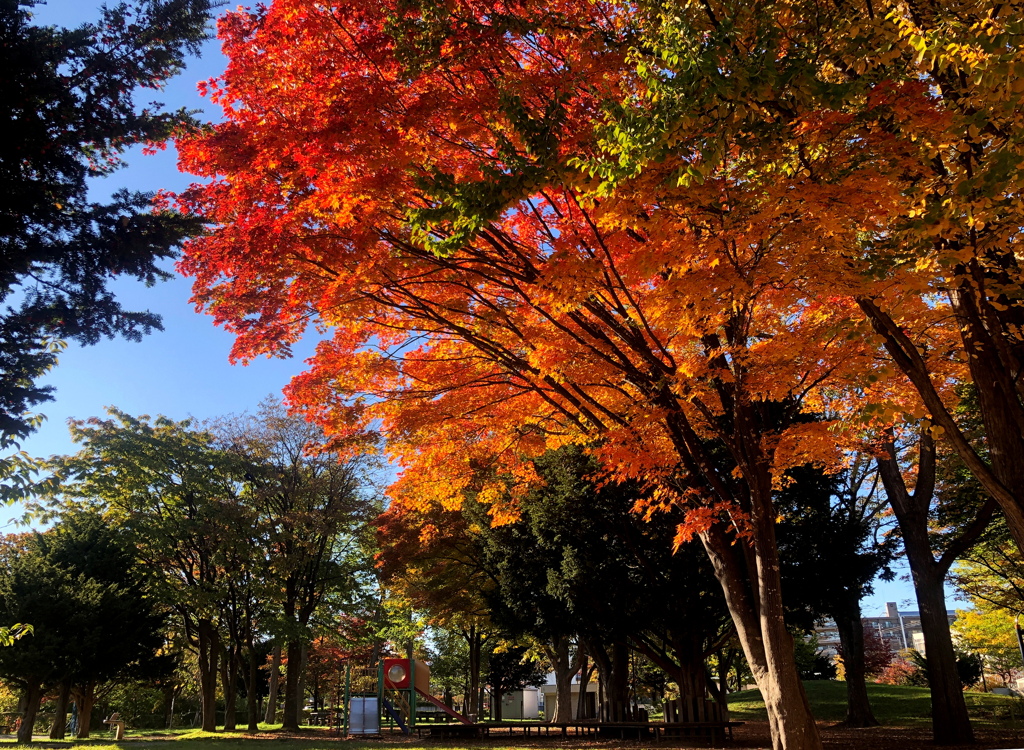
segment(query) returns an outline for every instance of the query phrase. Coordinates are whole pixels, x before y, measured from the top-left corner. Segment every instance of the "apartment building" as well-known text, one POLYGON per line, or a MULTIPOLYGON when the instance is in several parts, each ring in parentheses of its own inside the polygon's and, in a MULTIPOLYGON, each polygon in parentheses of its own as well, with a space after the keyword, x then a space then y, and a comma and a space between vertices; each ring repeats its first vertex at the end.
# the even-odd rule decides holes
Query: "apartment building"
MULTIPOLYGON (((894 652, 913 647, 924 654, 925 649, 919 611, 914 610, 899 610, 895 602, 887 602, 884 614, 873 617, 862 617, 862 624, 875 630, 883 640, 888 642, 894 652)), ((837 654, 839 643, 839 634, 835 622, 829 618, 819 622, 815 629, 821 649, 828 654, 837 654)), ((947 615, 950 625, 956 620, 955 610, 947 610, 947 615)))

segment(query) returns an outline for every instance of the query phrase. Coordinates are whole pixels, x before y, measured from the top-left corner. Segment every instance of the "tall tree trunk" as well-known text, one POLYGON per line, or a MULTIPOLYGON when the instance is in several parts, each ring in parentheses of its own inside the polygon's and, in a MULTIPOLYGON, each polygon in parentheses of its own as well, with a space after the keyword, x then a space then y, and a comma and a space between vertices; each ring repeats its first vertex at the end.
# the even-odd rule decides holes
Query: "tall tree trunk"
MULTIPOLYGON (((699 534, 723 590, 738 638, 765 704, 772 736, 773 750, 821 750, 821 741, 796 667, 792 637, 786 627, 783 616, 777 547, 774 542, 774 515, 770 518, 763 512, 751 513, 751 540, 736 544, 718 524, 699 534), (754 569, 754 574, 748 573, 748 566, 754 569)), ((771 509, 771 503, 760 507, 771 509)))
POLYGON ((710 455, 706 444, 668 389, 663 387, 654 401, 668 410, 665 423, 685 470, 704 479, 710 494, 727 505, 742 508, 749 516, 742 536, 731 535, 722 522, 698 532, 723 592, 738 638, 766 706, 774 750, 821 750, 821 741, 796 667, 792 636, 787 630, 784 617, 779 557, 775 531, 777 513, 773 500, 772 458, 766 451, 764 433, 782 426, 765 418, 741 389, 733 386, 742 380, 722 351, 726 347, 718 335, 708 335, 704 342, 712 367, 722 373, 719 388, 726 398, 726 411, 719 436, 727 448, 741 482, 734 482, 719 469, 720 461, 710 455))
POLYGON ((220 670, 225 709, 223 730, 233 732, 236 728, 236 715, 238 667, 238 662, 234 644, 229 644, 226 648, 222 649, 220 670))
POLYGON ((68 706, 71 687, 70 680, 66 679, 60 682, 58 689, 57 698, 54 709, 54 716, 49 735, 50 740, 64 739, 66 734, 67 716, 68 706))
POLYGON ((730 691, 729 680, 729 673, 732 668, 736 653, 734 649, 728 647, 721 649, 718 653, 717 666, 719 690, 721 698, 727 708, 727 696, 730 691))
POLYGON ((614 641, 609 650, 609 672, 607 676, 605 699, 612 707, 612 716, 619 720, 628 720, 629 700, 629 676, 630 654, 628 644, 624 641, 614 641))
POLYGON ((22 701, 24 708, 17 734, 17 743, 22 744, 32 743, 33 730, 42 696, 41 679, 29 678, 26 682, 26 686, 23 692, 22 701))
POLYGON ((567 723, 572 721, 571 689, 573 677, 579 672, 580 664, 579 652, 573 657, 570 652, 571 648, 570 638, 566 636, 560 636, 544 647, 551 664, 555 679, 556 693, 556 703, 554 712, 546 708, 549 722, 560 723, 567 723))
POLYGON ((86 739, 90 737, 92 720, 92 712, 96 702, 96 681, 89 681, 74 688, 76 705, 78 706, 78 729, 76 737, 80 739, 86 739))
POLYGON ((854 603, 853 607, 833 614, 838 630, 842 652, 847 692, 847 717, 843 723, 847 726, 860 728, 875 726, 879 724, 873 713, 868 696, 866 685, 864 642, 864 634, 859 603, 854 603))
POLYGON ((588 651, 593 657, 598 667, 602 708, 600 717, 602 721, 626 721, 625 713, 629 697, 629 649, 624 641, 615 641, 606 648, 592 642, 588 642, 588 651))
POLYGON ((482 651, 482 637, 474 623, 468 629, 463 631, 463 635, 467 642, 468 647, 469 673, 469 687, 467 697, 468 710, 467 715, 471 720, 475 720, 480 714, 480 706, 482 698, 480 694, 480 686, 482 651))
POLYGON ((216 730, 217 689, 218 675, 218 657, 220 650, 220 641, 219 634, 211 620, 201 619, 196 626, 199 656, 200 687, 202 711, 202 730, 212 732, 216 730))
POLYGON ((248 655, 247 704, 247 732, 258 732, 259 712, 259 698, 258 694, 259 674, 259 665, 257 659, 257 654, 254 641, 250 638, 247 644, 248 655))
MULTIPOLYGON (((924 636, 933 711, 933 731, 936 744, 966 744, 974 741, 973 734, 959 677, 946 608, 944 589, 944 573, 938 576, 935 570, 915 570, 914 560, 907 549, 920 615, 921 628, 924 636)), ((932 559, 929 551, 928 560, 932 559)))
POLYGON ((933 738, 937 744, 967 744, 975 741, 957 671, 951 636, 946 612, 943 585, 945 576, 954 559, 971 547, 987 524, 995 504, 991 500, 980 509, 976 518, 958 536, 947 543, 939 561, 933 555, 929 533, 929 512, 935 485, 935 447, 930 432, 922 426, 920 434, 918 468, 914 493, 908 490, 901 472, 894 444, 890 442, 884 445, 884 454, 877 458, 879 473, 900 528, 918 602, 929 667, 929 686, 931 690, 933 738))
POLYGON ((285 677, 285 691, 282 729, 290 731, 299 731, 299 716, 298 712, 300 675, 302 666, 302 641, 294 638, 287 641, 287 661, 285 677))
POLYGON ((269 682, 267 704, 264 720, 266 724, 277 724, 277 709, 282 649, 279 641, 275 641, 272 653, 269 682))
POLYGON ((164 686, 163 693, 164 722, 164 726, 167 730, 173 728, 175 701, 180 688, 172 682, 164 686))
POLYGON ((588 689, 593 672, 594 666, 589 657, 588 653, 585 649, 581 658, 580 679, 580 686, 577 709, 575 718, 579 720, 592 717, 588 715, 587 699, 588 689))
POLYGON ((305 639, 301 641, 300 650, 300 667, 298 675, 298 681, 295 698, 296 704, 296 713, 297 719, 300 723, 303 717, 305 704, 304 700, 306 689, 306 669, 308 661, 309 649, 309 643, 305 639))

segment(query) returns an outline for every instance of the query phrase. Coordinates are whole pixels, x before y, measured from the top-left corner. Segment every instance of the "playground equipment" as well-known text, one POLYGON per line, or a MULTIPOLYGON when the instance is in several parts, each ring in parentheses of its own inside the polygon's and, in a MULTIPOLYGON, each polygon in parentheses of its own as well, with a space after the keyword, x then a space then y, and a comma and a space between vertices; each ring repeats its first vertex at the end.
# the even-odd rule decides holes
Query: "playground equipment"
POLYGON ((472 725, 471 721, 432 696, 429 691, 429 665, 419 660, 404 658, 386 658, 378 662, 377 668, 347 664, 345 670, 345 686, 342 704, 344 713, 343 726, 345 735, 379 735, 385 725, 398 728, 404 734, 410 734, 416 726, 418 703, 426 703, 464 725, 472 725))

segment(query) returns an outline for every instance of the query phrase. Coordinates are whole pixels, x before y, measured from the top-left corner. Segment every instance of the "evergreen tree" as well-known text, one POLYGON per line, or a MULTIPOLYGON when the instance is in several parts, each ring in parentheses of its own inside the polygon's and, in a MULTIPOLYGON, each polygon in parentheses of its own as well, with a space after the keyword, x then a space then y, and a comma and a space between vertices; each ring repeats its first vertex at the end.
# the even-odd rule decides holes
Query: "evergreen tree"
POLYGON ((149 593, 146 576, 123 533, 110 528, 94 513, 69 515, 46 532, 8 538, 0 570, 0 618, 6 621, 25 621, 33 624, 33 634, 0 651, 0 674, 22 688, 25 712, 18 740, 28 743, 44 688, 61 686, 55 725, 63 726, 68 696, 73 686, 79 706, 80 737, 86 737, 96 685, 110 680, 155 677, 170 666, 157 654, 163 643, 164 613, 149 593))
POLYGON ((37 0, 0 0, 0 125, 4 133, 0 156, 0 301, 7 305, 0 313, 0 441, 5 447, 30 432, 36 421, 25 412, 51 397, 52 387, 37 384, 37 379, 53 365, 62 339, 91 345, 103 337, 123 336, 131 340, 160 327, 159 315, 124 310, 109 288, 109 280, 120 275, 151 284, 171 276, 158 263, 174 255, 179 242, 199 227, 195 221, 166 210, 152 210, 151 195, 121 190, 104 204, 88 200, 88 180, 111 172, 121 165, 120 155, 132 146, 164 141, 175 129, 192 121, 188 113, 137 107, 135 99, 139 88, 156 89, 182 69, 187 53, 197 53, 206 33, 211 0, 133 0, 102 8, 100 20, 74 29, 33 25, 31 10, 37 0))

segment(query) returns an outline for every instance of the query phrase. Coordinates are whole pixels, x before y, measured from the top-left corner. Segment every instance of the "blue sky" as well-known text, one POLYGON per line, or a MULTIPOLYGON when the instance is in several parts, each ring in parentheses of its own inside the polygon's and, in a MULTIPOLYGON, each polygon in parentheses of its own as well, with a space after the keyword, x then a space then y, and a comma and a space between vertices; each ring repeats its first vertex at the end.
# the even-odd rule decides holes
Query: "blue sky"
MULTIPOLYGON (((68 437, 66 420, 101 415, 109 404, 133 414, 163 414, 179 420, 189 416, 204 419, 254 408, 266 396, 279 393, 293 375, 303 370, 303 360, 312 353, 313 341, 297 346, 292 360, 259 360, 247 366, 231 366, 227 359, 233 337, 212 325, 211 319, 195 312, 190 302, 190 281, 176 276, 174 280, 148 288, 135 282, 119 282, 114 286, 118 297, 128 309, 147 309, 162 315, 165 329, 135 343, 122 340, 104 341, 93 347, 70 346, 45 382, 56 387, 56 399, 38 408, 48 418, 41 429, 22 444, 30 455, 43 456, 72 452, 75 447, 68 437)), ((192 180, 177 171, 173 148, 153 156, 144 156, 136 150, 129 154, 127 167, 92 183, 91 196, 100 200, 121 187, 147 191, 183 189, 192 180)), ((184 107, 204 111, 198 116, 215 120, 216 109, 197 95, 196 83, 218 74, 224 67, 217 40, 208 41, 201 58, 191 60, 185 73, 172 80, 164 91, 142 91, 138 102, 158 101, 173 109, 184 107)), ((98 0, 51 0, 32 9, 38 22, 72 27, 97 17, 98 0)), ((16 509, 0 509, 0 520, 16 514, 16 509)))
MULTIPOLYGON (((254 408, 266 396, 279 393, 292 376, 303 370, 303 360, 311 354, 315 342, 308 340, 295 347, 295 356, 288 360, 258 360, 245 367, 228 364, 231 335, 214 327, 209 317, 196 313, 189 302, 190 282, 177 278, 152 288, 124 282, 114 287, 128 309, 149 309, 163 316, 165 330, 145 337, 141 343, 105 341, 94 347, 72 346, 61 355, 59 365, 45 380, 57 388, 55 400, 39 407, 48 418, 41 429, 22 445, 31 455, 44 456, 73 452, 75 447, 67 436, 66 420, 100 415, 111 404, 131 414, 162 414, 179 420, 192 415, 200 420, 254 408)), ((141 190, 182 189, 191 179, 177 171, 173 149, 152 156, 130 153, 127 167, 93 185, 97 199, 122 187, 141 190)), ((196 94, 196 83, 219 74, 224 66, 217 41, 209 41, 201 57, 190 61, 186 71, 160 92, 143 91, 140 102, 159 101, 171 108, 185 107, 204 111, 198 116, 216 120, 216 109, 196 94)), ((72 26, 97 18, 92 0, 51 0, 33 9, 39 23, 72 26)), ((882 610, 886 601, 897 601, 903 609, 916 609, 911 584, 900 579, 892 583, 876 582, 876 594, 863 601, 864 613, 872 615, 882 610)), ((0 508, 0 525, 19 514, 17 508, 0 508)))

